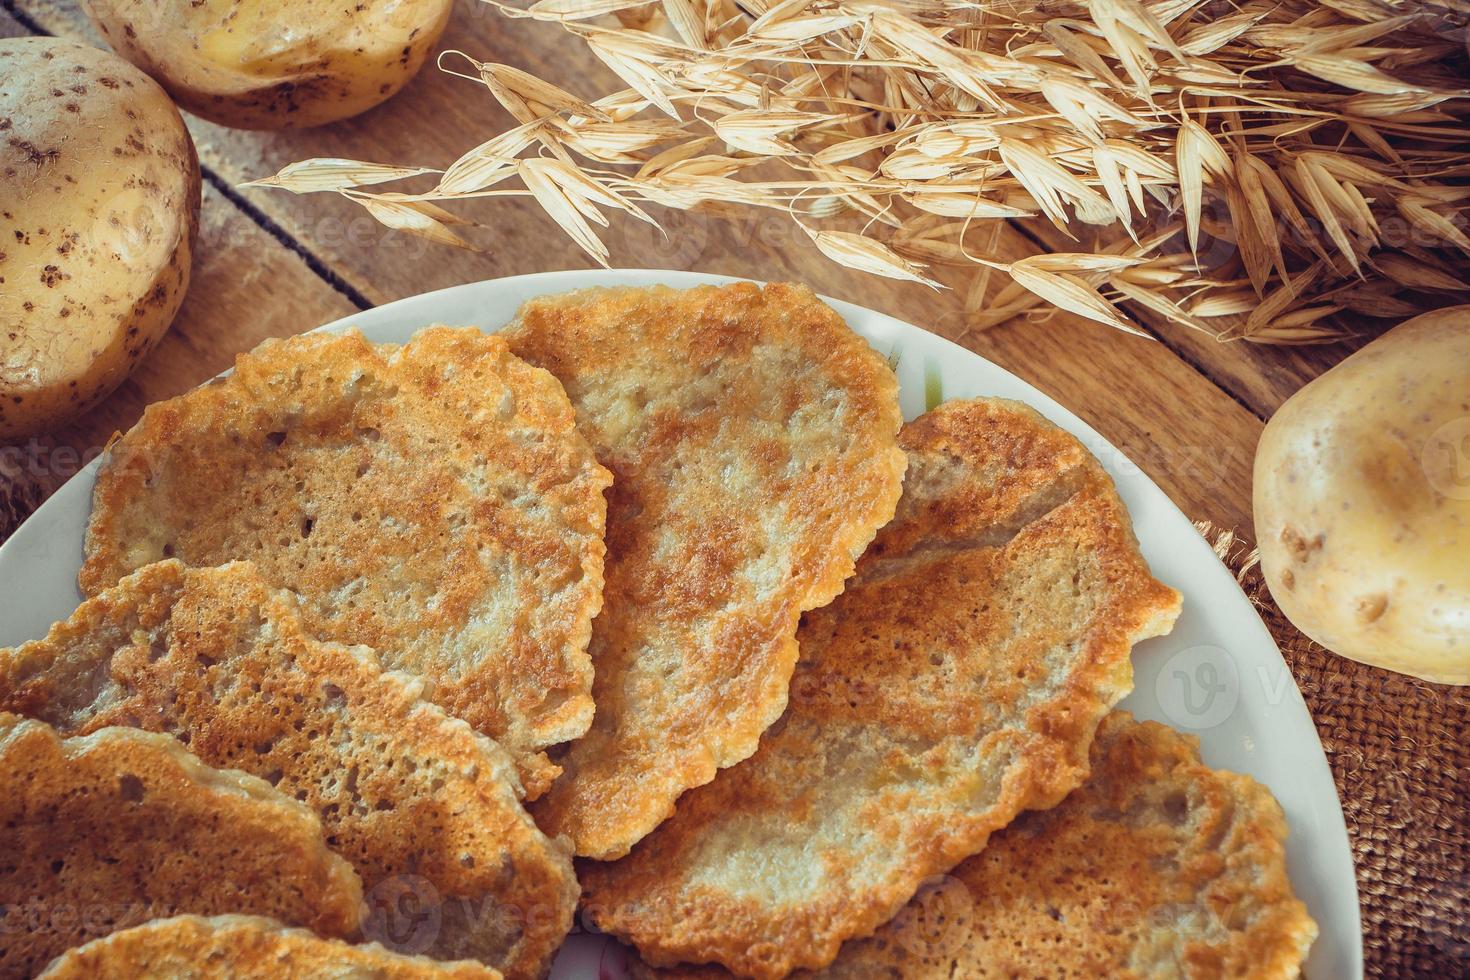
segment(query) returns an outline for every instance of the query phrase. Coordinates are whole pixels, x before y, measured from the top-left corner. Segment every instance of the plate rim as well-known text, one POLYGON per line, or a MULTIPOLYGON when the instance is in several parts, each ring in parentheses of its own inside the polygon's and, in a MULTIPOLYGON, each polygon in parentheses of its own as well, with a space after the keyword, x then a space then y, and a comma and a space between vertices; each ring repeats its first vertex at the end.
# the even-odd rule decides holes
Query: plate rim
MULTIPOLYGON (((1245 643, 1270 651, 1290 682, 1290 692, 1300 702, 1315 742, 1314 763, 1319 763, 1332 789, 1336 813, 1329 813, 1327 832, 1336 838, 1337 864, 1347 868, 1346 883, 1350 886, 1330 908, 1334 927, 1330 930, 1314 909, 1320 932, 1307 965, 1307 976, 1360 978, 1363 974, 1362 922, 1355 866, 1342 803, 1314 721, 1279 647, 1239 585, 1181 509, 1148 474, 1076 413, 1020 376, 957 343, 913 323, 858 304, 818 294, 846 320, 870 327, 880 324, 899 336, 912 332, 962 362, 972 358, 1022 388, 1022 400, 1082 441, 1113 475, 1119 460, 1127 464, 1143 495, 1163 501, 1165 518, 1190 529, 1180 545, 1201 554, 1188 560, 1213 582, 1211 591, 1224 590, 1231 602, 1247 610, 1245 643), (1338 947, 1329 954, 1323 947, 1329 934, 1338 947), (1334 963, 1317 967, 1315 962, 1330 956, 1334 963)), ((484 299, 494 325, 482 318, 472 322, 489 333, 501 329, 526 297, 601 286, 666 284, 680 289, 704 283, 763 282, 743 277, 678 270, 598 269, 552 271, 480 280, 413 295, 345 316, 305 332, 332 332, 357 327, 367 332, 421 308, 431 309, 461 300, 484 299)), ((56 520, 66 508, 79 506, 74 497, 85 491, 84 512, 90 512, 91 487, 101 460, 99 456, 66 480, 0 547, 0 586, 13 579, 7 569, 22 562, 17 556, 34 535, 56 520)), ((435 313, 421 318, 423 326, 447 321, 435 313)), ((1300 898, 1303 889, 1293 886, 1300 898)))

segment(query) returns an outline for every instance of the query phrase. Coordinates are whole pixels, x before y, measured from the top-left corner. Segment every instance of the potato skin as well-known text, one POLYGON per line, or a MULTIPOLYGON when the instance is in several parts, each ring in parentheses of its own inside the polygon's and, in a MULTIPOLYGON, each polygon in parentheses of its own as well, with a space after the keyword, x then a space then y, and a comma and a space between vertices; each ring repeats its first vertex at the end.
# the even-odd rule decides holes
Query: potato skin
POLYGON ((164 92, 143 73, 109 52, 52 38, 0 39, 0 440, 13 440, 56 428, 112 392, 168 328, 187 291, 202 188, 195 148, 181 117, 164 92))
POLYGON ((84 0, 83 5, 95 26, 118 53, 156 79, 183 108, 212 122, 243 129, 289 129, 316 126, 355 116, 388 99, 414 77, 447 25, 454 0, 201 0, 84 0))
POLYGON ((1310 637, 1341 656, 1441 683, 1470 685, 1470 305, 1429 313, 1401 324, 1303 388, 1283 405, 1266 427, 1257 451, 1254 476, 1254 515, 1264 574, 1272 595, 1288 618, 1310 637))

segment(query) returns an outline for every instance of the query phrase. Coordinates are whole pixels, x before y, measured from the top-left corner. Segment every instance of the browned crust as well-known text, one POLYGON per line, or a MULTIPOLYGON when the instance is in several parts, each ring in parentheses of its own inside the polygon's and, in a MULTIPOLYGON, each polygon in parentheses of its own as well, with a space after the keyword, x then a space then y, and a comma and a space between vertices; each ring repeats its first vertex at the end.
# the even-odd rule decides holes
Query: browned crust
POLYGON ((797 651, 794 635, 801 612, 832 600, 876 529, 892 516, 905 462, 894 441, 901 422, 895 377, 881 357, 805 287, 740 284, 722 287, 593 290, 529 302, 507 333, 514 352, 559 377, 577 409, 579 426, 616 479, 610 495, 606 603, 592 636, 597 714, 592 729, 558 760, 567 771, 534 811, 545 828, 572 836, 580 855, 616 858, 672 812, 676 797, 754 752, 762 731, 782 713, 797 651))
MULTIPOLYGON (((1318 929, 1293 893, 1286 872, 1284 844, 1287 830, 1280 808, 1267 790, 1246 776, 1210 769, 1199 760, 1197 740, 1116 710, 1104 720, 1091 747, 1091 778, 1054 809, 1024 815, 994 837, 986 849, 928 887, 872 936, 847 943, 828 969, 799 975, 803 980, 902 977, 906 980, 982 980, 1028 976, 1094 976, 1133 980, 1154 976, 1187 976, 1201 980, 1246 977, 1281 980, 1297 977, 1318 929)), ((642 980, 720 980, 732 975, 718 966, 653 968, 635 960, 631 973, 642 980)))
POLYGON ((1131 688, 1130 650, 1136 641, 1168 630, 1179 610, 1179 595, 1152 578, 1136 547, 1124 508, 1105 472, 1075 439, 1018 402, 981 400, 944 405, 906 427, 900 441, 911 461, 898 514, 879 534, 844 593, 831 605, 807 614, 798 637, 802 650, 789 708, 750 760, 679 800, 678 812, 618 863, 581 866, 587 908, 597 926, 631 940, 653 964, 719 962, 745 977, 772 978, 830 963, 844 939, 865 935, 892 916, 929 876, 951 869, 1024 810, 1052 806, 1086 777, 1088 748, 1101 717, 1131 688))
POLYGON ((5 913, 0 955, 0 977, 28 977, 62 951, 119 928, 182 912, 267 914, 335 936, 351 935, 356 926, 362 884, 347 863, 328 850, 313 811, 242 772, 209 769, 172 738, 129 729, 103 729, 85 738, 61 739, 50 725, 0 712, 0 826, 5 827, 0 855, 0 906, 5 913))
POLYGON ((114 446, 98 477, 80 584, 92 596, 142 565, 171 555, 201 568, 237 559, 253 560, 272 583, 299 593, 308 632, 315 636, 372 646, 387 665, 426 678, 432 700, 503 744, 519 762, 529 796, 539 795, 556 773, 543 750, 584 733, 593 715, 591 662, 586 649, 601 601, 607 474, 576 430, 573 410, 556 379, 510 355, 503 338, 442 326, 422 331, 403 347, 371 344, 354 332, 269 341, 239 359, 232 376, 149 408, 139 423, 114 446))
POLYGON ((1054 810, 1027 815, 954 873, 975 904, 969 939, 955 951, 951 940, 925 947, 855 950, 851 963, 890 964, 907 976, 1009 976, 1045 970, 1129 977, 1181 974, 1200 979, 1250 976, 1262 980, 1289 980, 1297 976, 1318 930, 1287 878, 1284 847, 1287 829, 1281 809, 1268 790, 1245 775, 1212 770, 1199 759, 1197 739, 1152 722, 1137 723, 1125 712, 1113 712, 1101 726, 1092 751, 1092 778, 1054 810))
POLYGON ((58 957, 40 976, 46 980, 132 980, 143 977, 201 980, 318 980, 330 977, 370 977, 374 980, 502 980, 498 971, 471 961, 441 962, 424 957, 395 954, 375 943, 352 945, 316 936, 306 930, 288 928, 273 920, 251 916, 226 915, 213 917, 183 916, 158 920, 97 939, 58 957))
POLYGON ((518 801, 513 763, 501 748, 418 696, 422 684, 400 673, 382 671, 368 650, 315 641, 304 633, 293 596, 267 586, 248 562, 196 570, 173 561, 150 565, 86 602, 43 640, 0 652, 0 710, 20 710, 78 734, 113 725, 134 725, 177 736, 211 765, 235 767, 266 778, 319 813, 329 844, 355 866, 369 895, 363 931, 378 939, 373 917, 408 892, 438 915, 437 931, 427 949, 440 957, 475 956, 517 979, 543 976, 572 923, 578 892, 567 845, 545 838, 518 801))

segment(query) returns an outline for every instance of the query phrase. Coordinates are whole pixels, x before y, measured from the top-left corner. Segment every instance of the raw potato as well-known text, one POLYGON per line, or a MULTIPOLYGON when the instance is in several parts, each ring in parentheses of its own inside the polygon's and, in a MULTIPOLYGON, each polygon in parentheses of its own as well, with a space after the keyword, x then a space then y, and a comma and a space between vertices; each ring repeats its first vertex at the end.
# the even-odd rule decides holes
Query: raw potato
POLYGON ((0 39, 0 441, 48 431, 84 411, 115 388, 168 328, 187 289, 200 200, 200 174, 193 144, 178 112, 163 91, 143 73, 109 52, 50 38, 0 39))
POLYGON ((453 0, 189 0, 83 0, 89 17, 116 51, 155 78, 183 108, 218 124, 245 129, 278 129, 311 127, 355 116, 390 98, 416 74, 448 22, 453 0))
POLYGON ((1263 568, 1271 593, 1287 616, 1307 635, 1342 656, 1442 683, 1470 685, 1470 305, 1430 313, 1401 324, 1301 390, 1283 405, 1265 428, 1255 462, 1254 515, 1263 568))

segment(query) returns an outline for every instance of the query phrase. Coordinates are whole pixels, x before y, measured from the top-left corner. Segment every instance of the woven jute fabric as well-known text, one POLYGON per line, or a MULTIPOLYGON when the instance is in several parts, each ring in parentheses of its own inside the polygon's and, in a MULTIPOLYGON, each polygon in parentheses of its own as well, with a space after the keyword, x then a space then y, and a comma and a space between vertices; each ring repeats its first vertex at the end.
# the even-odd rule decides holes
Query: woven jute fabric
MULTIPOLYGON (((1266 590, 1250 545, 1234 534, 1199 526, 1250 597, 1281 648, 1312 713, 1336 781, 1352 843, 1361 903, 1367 972, 1370 977, 1470 978, 1470 743, 1470 688, 1435 685, 1336 657, 1302 635, 1283 616, 1266 590)), ((51 488, 0 470, 0 543, 51 488)))
POLYGON ((1470 978, 1470 743, 1470 688, 1438 685, 1337 657, 1296 630, 1271 599, 1250 544, 1231 533, 1216 533, 1205 524, 1200 527, 1255 604, 1278 644, 1312 713, 1336 782, 1352 844, 1363 920, 1366 972, 1369 977, 1470 978))

